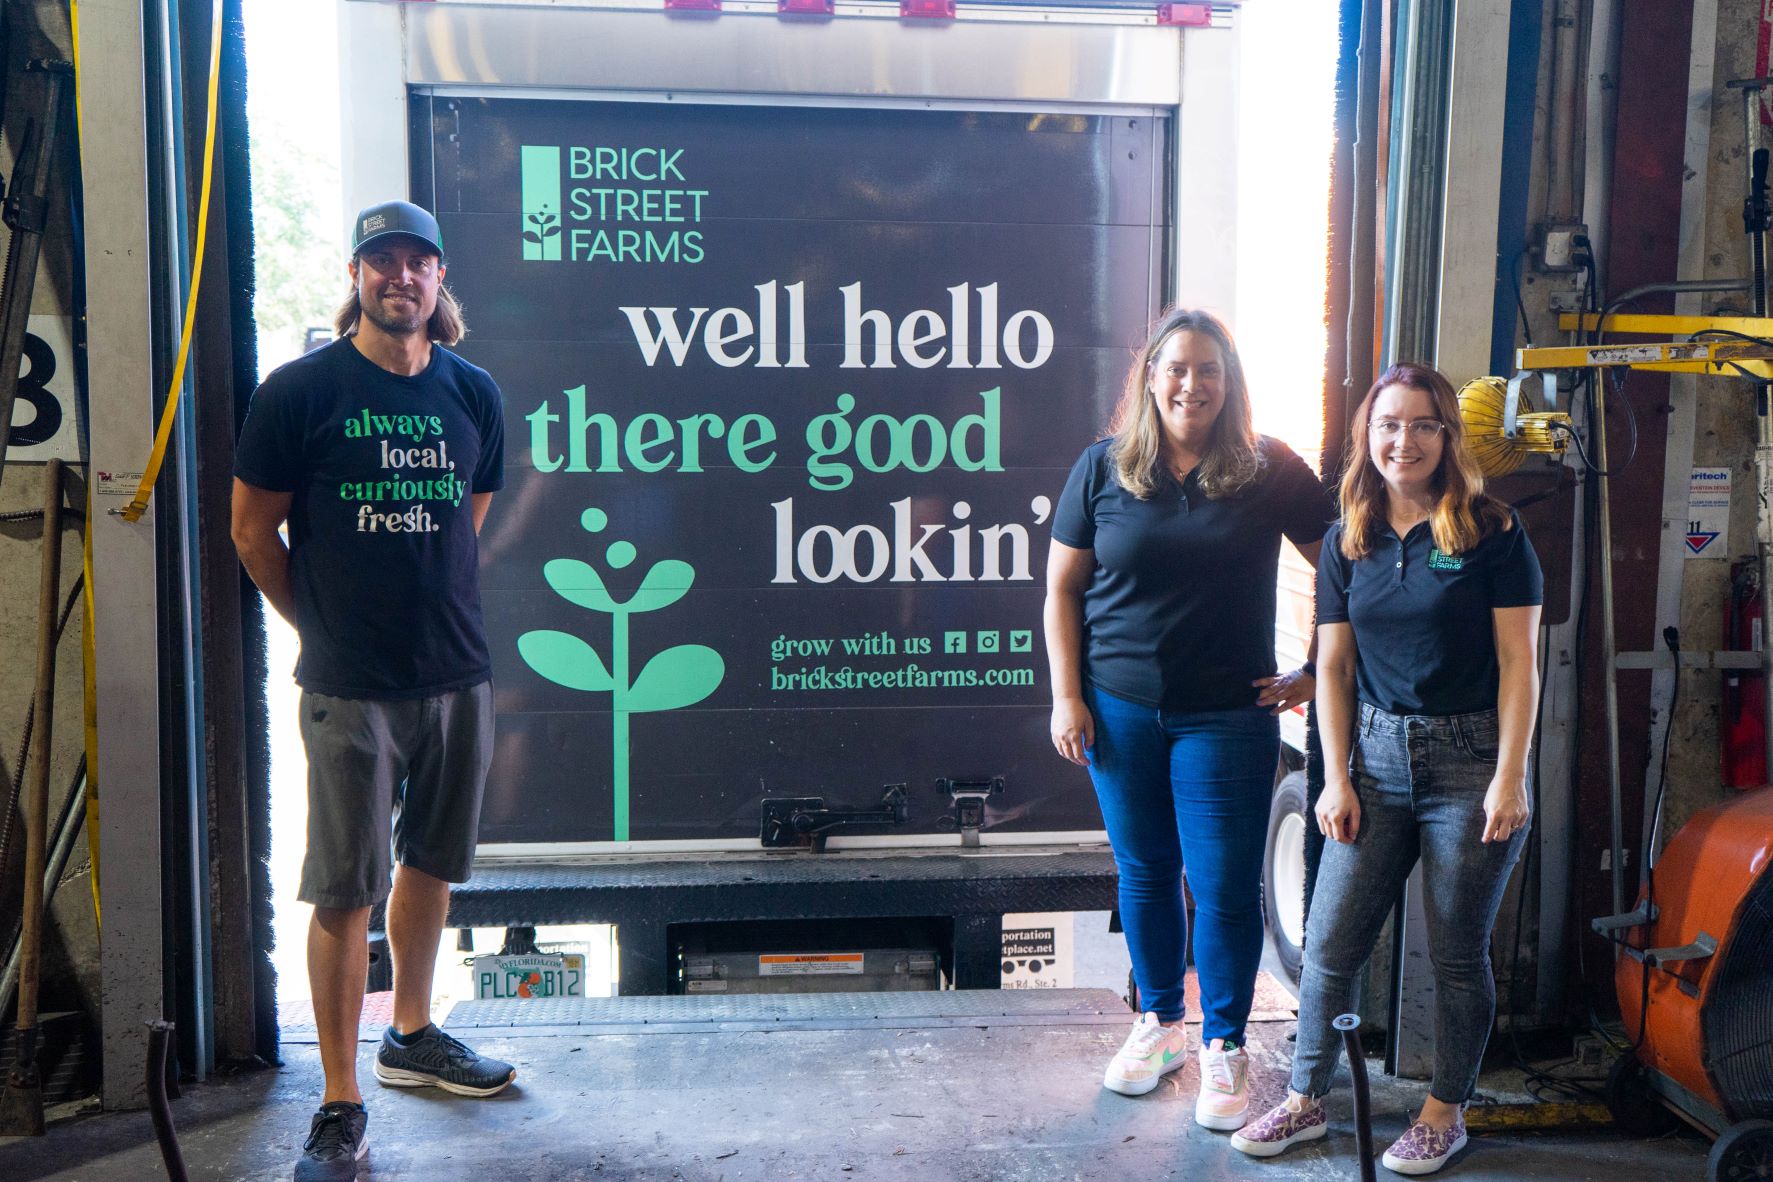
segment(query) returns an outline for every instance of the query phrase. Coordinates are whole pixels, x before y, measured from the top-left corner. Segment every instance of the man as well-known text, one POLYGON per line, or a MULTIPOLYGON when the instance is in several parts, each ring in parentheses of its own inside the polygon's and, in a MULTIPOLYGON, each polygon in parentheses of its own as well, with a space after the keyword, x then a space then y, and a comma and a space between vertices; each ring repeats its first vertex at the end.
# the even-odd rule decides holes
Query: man
POLYGON ((307 956, 326 1089, 295 1171, 296 1182, 354 1180, 367 1120, 356 1076, 356 1045, 368 960, 367 929, 371 907, 387 898, 386 925, 394 966, 394 1014, 376 1055, 375 1076, 388 1087, 435 1086, 462 1095, 492 1096, 516 1077, 511 1065, 481 1057, 430 1023, 432 975, 452 883, 468 879, 493 735, 489 656, 479 602, 477 534, 502 479, 503 438, 501 394, 489 375, 442 348, 463 335, 459 308, 446 288, 440 230, 430 213, 402 201, 364 209, 352 226, 351 292, 336 318, 338 340, 276 370, 256 390, 239 439, 231 530, 242 563, 272 606, 298 629, 300 724, 309 763, 308 843, 299 898, 314 905, 307 956))

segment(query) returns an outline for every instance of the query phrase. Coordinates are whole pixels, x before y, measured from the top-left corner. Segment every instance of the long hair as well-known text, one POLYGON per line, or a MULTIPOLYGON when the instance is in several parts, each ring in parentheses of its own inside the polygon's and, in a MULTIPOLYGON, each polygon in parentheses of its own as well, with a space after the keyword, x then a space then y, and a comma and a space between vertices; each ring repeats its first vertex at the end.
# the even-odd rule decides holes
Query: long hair
POLYGON ((1128 374, 1109 428, 1114 440, 1109 451, 1118 483, 1139 499, 1149 499, 1162 484, 1161 457, 1163 429, 1149 385, 1150 366, 1167 341, 1178 332, 1200 333, 1216 342, 1223 360, 1224 399, 1197 472, 1201 487, 1209 498, 1216 499, 1235 494, 1256 479, 1262 465, 1259 439, 1254 430, 1246 380, 1236 347, 1226 326, 1215 316, 1205 310, 1171 309, 1153 327, 1147 341, 1128 374))
POLYGON ((1428 394, 1444 431, 1441 458, 1432 479, 1437 498, 1429 519, 1435 546, 1445 554, 1463 554, 1496 529, 1510 529, 1511 521, 1507 507, 1484 493, 1482 472, 1464 444, 1464 432, 1457 397, 1448 379, 1433 367, 1411 362, 1397 362, 1381 374, 1357 407, 1350 425, 1345 469, 1340 485, 1342 525, 1340 551, 1351 561, 1371 554, 1378 528, 1385 518, 1388 501, 1386 484, 1372 460, 1369 427, 1374 402, 1381 390, 1397 384, 1428 394))
MULTIPOLYGON (((429 341, 447 346, 453 346, 466 336, 468 331, 463 318, 461 306, 447 286, 440 284, 434 310, 426 326, 429 341)), ((347 295, 334 314, 335 337, 342 339, 354 333, 362 314, 356 282, 353 282, 347 295)))

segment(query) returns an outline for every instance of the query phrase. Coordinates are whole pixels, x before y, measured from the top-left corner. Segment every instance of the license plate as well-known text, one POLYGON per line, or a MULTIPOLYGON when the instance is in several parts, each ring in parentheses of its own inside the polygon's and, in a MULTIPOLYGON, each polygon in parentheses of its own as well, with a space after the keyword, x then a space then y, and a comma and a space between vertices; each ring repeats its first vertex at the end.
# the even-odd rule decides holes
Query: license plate
POLYGON ((475 1000, 522 1000, 553 997, 584 997, 585 957, 581 954, 566 954, 500 954, 476 956, 472 963, 475 1000))

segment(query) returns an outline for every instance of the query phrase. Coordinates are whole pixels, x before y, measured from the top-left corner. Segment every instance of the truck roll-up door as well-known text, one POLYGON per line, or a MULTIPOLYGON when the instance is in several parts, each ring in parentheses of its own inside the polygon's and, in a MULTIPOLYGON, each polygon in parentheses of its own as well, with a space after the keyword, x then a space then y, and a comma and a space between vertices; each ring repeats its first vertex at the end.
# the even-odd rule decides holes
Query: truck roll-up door
POLYGON ((762 798, 818 796, 855 808, 877 803, 883 784, 907 784, 909 822, 850 843, 936 844, 956 840, 938 778, 1005 781, 989 805, 985 841, 1034 841, 1101 830, 1087 775, 1052 753, 1041 607, 1052 507, 1076 454, 1100 432, 1159 295, 1167 234, 1169 121, 1159 114, 872 104, 833 106, 623 101, 438 92, 416 96, 415 198, 437 210, 471 334, 458 349, 504 389, 507 479, 482 537, 484 606, 495 666, 499 732, 481 834, 492 847, 756 848, 762 798))

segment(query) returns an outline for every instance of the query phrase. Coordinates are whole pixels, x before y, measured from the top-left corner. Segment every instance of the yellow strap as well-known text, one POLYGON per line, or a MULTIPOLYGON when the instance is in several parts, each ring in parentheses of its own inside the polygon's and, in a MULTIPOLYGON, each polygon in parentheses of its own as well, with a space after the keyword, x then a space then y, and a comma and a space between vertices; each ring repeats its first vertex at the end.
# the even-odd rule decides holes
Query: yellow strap
MULTIPOLYGON (((93 512, 92 482, 88 479, 83 540, 82 644, 84 745, 86 756, 86 780, 84 798, 86 814, 86 834, 91 868, 90 883, 96 926, 102 942, 102 913, 100 879, 100 846, 97 746, 96 671, 92 548, 93 512)), ((80 70, 78 0, 70 0, 70 25, 75 74, 76 139, 81 129, 80 70)))
POLYGON ((206 132, 200 204, 190 286, 179 348, 169 390, 149 458, 139 485, 130 503, 119 512, 129 522, 138 521, 146 510, 160 469, 176 416, 192 335, 204 256, 211 193, 223 10, 222 0, 214 0, 206 122, 206 132))
POLYGON ((86 834, 89 851, 95 924, 102 937, 102 916, 100 882, 100 843, 97 762, 97 725, 93 593, 91 536, 93 516, 92 486, 89 480, 86 504, 86 523, 83 532, 83 563, 84 567, 82 649, 84 689, 84 739, 86 755, 85 807, 86 811, 86 834))

